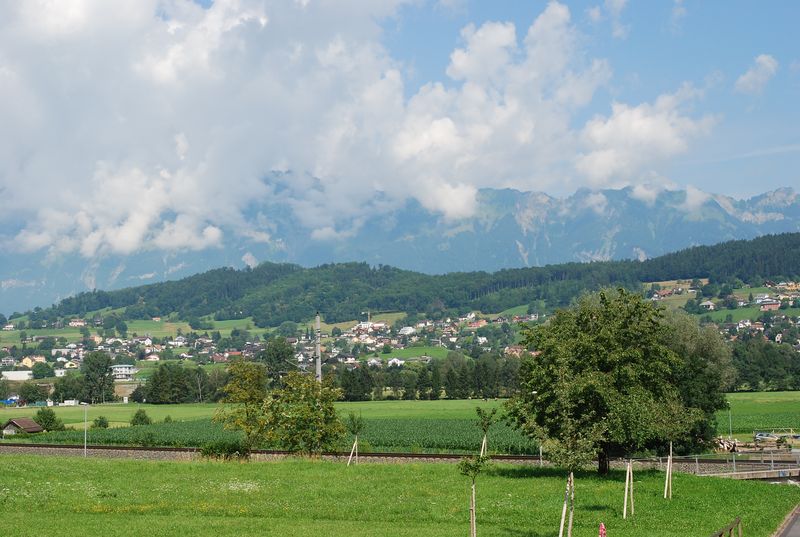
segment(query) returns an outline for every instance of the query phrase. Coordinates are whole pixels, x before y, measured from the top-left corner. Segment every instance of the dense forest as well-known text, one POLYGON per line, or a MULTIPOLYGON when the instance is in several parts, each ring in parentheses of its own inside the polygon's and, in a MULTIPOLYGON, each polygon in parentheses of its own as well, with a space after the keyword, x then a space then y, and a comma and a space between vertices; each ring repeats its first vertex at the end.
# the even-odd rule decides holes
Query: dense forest
POLYGON ((800 274, 800 232, 691 248, 645 261, 617 261, 563 264, 540 267, 502 270, 494 273, 477 272, 430 275, 384 266, 372 267, 365 263, 326 264, 311 269, 289 264, 264 263, 252 269, 221 268, 178 280, 113 291, 90 291, 68 298, 47 309, 38 308, 28 313, 31 320, 46 320, 83 314, 105 308, 123 308, 127 319, 142 319, 175 313, 186 320, 212 315, 218 320, 252 317, 257 327, 276 326, 285 321, 301 322, 311 318, 317 310, 323 312, 327 322, 337 322, 357 318, 362 311, 404 311, 410 313, 425 313, 433 317, 470 310, 496 312, 523 304, 540 304, 549 308, 564 306, 583 291, 614 285, 636 290, 645 282, 677 279, 708 278, 717 283, 740 281, 758 285, 766 279, 797 279, 800 274))

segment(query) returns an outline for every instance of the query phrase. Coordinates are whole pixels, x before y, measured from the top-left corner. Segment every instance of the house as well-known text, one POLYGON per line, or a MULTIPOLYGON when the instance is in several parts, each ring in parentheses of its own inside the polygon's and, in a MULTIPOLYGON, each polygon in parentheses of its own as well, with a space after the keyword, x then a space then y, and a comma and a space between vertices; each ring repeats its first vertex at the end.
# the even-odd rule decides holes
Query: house
POLYGON ((389 367, 396 366, 398 367, 403 365, 405 363, 404 360, 400 360, 399 358, 393 358, 388 361, 388 365, 389 367))
POLYGON ((23 358, 20 363, 24 366, 30 369, 37 363, 45 363, 45 357, 38 355, 28 356, 23 358))
POLYGON ((87 322, 83 319, 73 319, 69 321, 69 327, 85 327, 87 322))
POLYGON ((698 306, 708 311, 714 311, 716 308, 716 306, 712 301, 708 300, 703 302, 698 306))
POLYGON ((145 361, 152 361, 150 362, 160 361, 160 356, 157 354, 151 354, 145 357, 145 361))
POLYGON ((11 323, 7 324, 1 329, 4 331, 11 331, 15 330, 15 326, 11 323))
POLYGON ((33 372, 29 370, 24 370, 22 371, 3 371, 0 375, 2 378, 11 381, 25 381, 33 379, 33 372))
POLYGON ((509 356, 514 356, 519 358, 525 351, 525 347, 518 345, 507 346, 504 350, 504 355, 509 356))
POLYGON ((115 381, 131 381, 134 379, 134 375, 139 371, 133 365, 125 364, 115 364, 110 367, 115 381))
POLYGON ((3 425, 2 432, 3 436, 10 436, 21 433, 27 433, 29 434, 42 432, 45 430, 31 418, 12 418, 3 425))
POLYGON ((401 328, 398 333, 401 336, 408 336, 413 335, 416 331, 415 327, 407 326, 402 328, 401 328))
POLYGON ((56 368, 58 369, 54 369, 54 375, 57 379, 58 378, 66 376, 66 369, 60 368, 56 368))
POLYGON ((78 363, 74 361, 70 360, 65 362, 64 361, 63 367, 66 369, 76 369, 80 367, 78 363))
POLYGON ((373 359, 368 360, 367 364, 371 367, 380 367, 382 366, 382 362, 381 360, 376 358, 371 358, 373 359))
POLYGON ((0 366, 7 367, 12 367, 16 365, 16 359, 10 356, 9 356, 1 358, 0 361, 0 366))
POLYGON ((760 311, 764 312, 769 311, 779 311, 781 303, 776 300, 765 300, 760 303, 760 311))

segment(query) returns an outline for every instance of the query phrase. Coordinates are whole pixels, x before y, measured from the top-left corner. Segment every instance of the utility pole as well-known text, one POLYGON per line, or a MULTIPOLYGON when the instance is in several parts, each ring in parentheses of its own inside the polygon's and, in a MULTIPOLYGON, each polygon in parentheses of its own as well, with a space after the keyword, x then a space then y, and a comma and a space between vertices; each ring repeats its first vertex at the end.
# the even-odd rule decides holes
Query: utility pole
POLYGON ((315 349, 316 351, 316 377, 317 381, 321 382, 322 380, 321 355, 320 338, 321 338, 320 319, 319 311, 317 312, 315 321, 316 341, 315 349))

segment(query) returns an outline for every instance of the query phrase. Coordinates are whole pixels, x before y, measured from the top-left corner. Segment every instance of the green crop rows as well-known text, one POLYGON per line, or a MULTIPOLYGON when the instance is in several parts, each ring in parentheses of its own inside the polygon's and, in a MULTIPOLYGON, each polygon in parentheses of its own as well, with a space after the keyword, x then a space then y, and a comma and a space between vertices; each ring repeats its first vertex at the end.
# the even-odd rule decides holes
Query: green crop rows
MULTIPOLYGON (((475 420, 461 419, 365 419, 365 429, 360 438, 363 451, 474 452, 479 448, 482 434, 475 424, 475 420)), ((183 447, 199 447, 211 442, 237 440, 240 433, 225 430, 222 426, 207 419, 182 422, 162 423, 145 426, 90 430, 88 440, 90 444, 183 447)), ((490 448, 492 452, 513 454, 534 453, 536 445, 517 431, 505 424, 496 424, 489 433, 490 448)), ((39 443, 83 444, 83 431, 67 430, 32 436, 26 440, 39 443)), ((349 439, 344 439, 341 449, 349 448, 349 439)))

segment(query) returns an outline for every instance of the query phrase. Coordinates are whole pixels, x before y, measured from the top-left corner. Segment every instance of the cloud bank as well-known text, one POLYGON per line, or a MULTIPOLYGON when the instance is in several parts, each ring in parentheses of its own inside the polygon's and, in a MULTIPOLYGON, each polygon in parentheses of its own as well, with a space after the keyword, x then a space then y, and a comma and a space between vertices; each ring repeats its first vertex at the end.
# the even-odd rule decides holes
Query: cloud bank
MULTIPOLYGON (((369 216, 412 199, 450 220, 471 216, 479 187, 506 187, 537 190, 648 184, 662 162, 687 150, 690 140, 709 134, 714 120, 692 113, 691 104, 703 95, 689 86, 666 92, 651 102, 610 104, 608 112, 582 121, 581 115, 614 75, 607 59, 590 57, 567 6, 554 1, 532 17, 527 29, 502 21, 464 27, 442 80, 408 88, 403 64, 391 56, 381 42, 382 22, 395 15, 404 0, 293 1, 217 0, 208 9, 186 0, 54 1, 0 2, 0 193, 0 216, 18 227, 7 247, 58 254, 76 251, 89 258, 111 253, 130 254, 144 249, 197 250, 219 246, 231 232, 265 243, 272 241, 269 213, 254 220, 243 216, 253 201, 276 201, 291 211, 312 236, 324 241, 350 235, 369 216)), ((628 32, 619 19, 626 2, 617 0, 604 3, 619 38, 628 32)), ((763 87, 763 75, 746 73, 742 91, 763 87)), ((756 68, 769 71, 769 62, 757 60, 756 68)))

